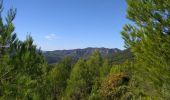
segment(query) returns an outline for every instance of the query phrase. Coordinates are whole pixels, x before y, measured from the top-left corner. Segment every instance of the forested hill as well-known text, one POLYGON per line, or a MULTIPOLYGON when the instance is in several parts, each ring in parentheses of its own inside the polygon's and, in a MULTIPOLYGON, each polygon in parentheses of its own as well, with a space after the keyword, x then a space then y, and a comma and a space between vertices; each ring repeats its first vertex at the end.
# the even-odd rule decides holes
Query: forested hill
POLYGON ((88 47, 90 48, 80 49, 64 50, 47 51, 45 51, 43 53, 47 62, 51 64, 54 63, 56 63, 60 61, 65 57, 70 57, 74 60, 78 60, 80 58, 85 58, 85 59, 89 57, 95 50, 98 50, 102 56, 103 57, 104 57, 108 56, 113 57, 113 61, 117 62, 117 63, 125 61, 123 60, 126 59, 131 59, 132 56, 130 52, 128 51, 130 50, 121 50, 116 48, 112 49, 106 48, 92 48, 88 47))

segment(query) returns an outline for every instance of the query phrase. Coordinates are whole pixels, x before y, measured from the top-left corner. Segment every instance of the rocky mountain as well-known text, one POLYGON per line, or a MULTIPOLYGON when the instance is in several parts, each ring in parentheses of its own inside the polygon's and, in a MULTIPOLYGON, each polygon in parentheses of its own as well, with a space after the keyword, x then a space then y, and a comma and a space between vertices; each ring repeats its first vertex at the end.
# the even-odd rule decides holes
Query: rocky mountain
POLYGON ((114 55, 119 53, 122 51, 116 48, 112 49, 104 48, 86 48, 84 49, 79 49, 67 50, 63 50, 47 51, 43 52, 45 58, 48 63, 53 64, 51 63, 56 63, 60 61, 65 57, 70 57, 74 60, 76 60, 80 58, 84 58, 85 59, 89 57, 95 50, 98 50, 101 54, 103 57, 108 56, 114 56, 114 55))

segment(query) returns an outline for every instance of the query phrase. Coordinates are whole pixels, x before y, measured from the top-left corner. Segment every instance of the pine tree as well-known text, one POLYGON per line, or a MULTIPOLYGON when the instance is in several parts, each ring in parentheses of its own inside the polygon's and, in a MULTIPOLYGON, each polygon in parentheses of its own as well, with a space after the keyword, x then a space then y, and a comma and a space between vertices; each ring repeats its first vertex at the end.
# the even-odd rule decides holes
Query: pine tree
POLYGON ((16 9, 10 9, 8 12, 6 19, 6 23, 2 22, 4 21, 2 17, 2 10, 3 6, 2 5, 3 1, 1 0, 0 5, 0 99, 4 100, 19 99, 29 100, 39 96, 38 89, 42 81, 42 77, 46 70, 46 64, 44 60, 43 56, 40 50, 37 49, 35 45, 33 45, 33 40, 31 37, 27 37, 26 41, 21 41, 17 39, 16 35, 14 32, 14 28, 13 21, 16 15, 16 9))
POLYGON ((47 76, 46 81, 46 90, 48 93, 46 94, 48 94, 46 98, 45 96, 46 99, 47 97, 50 98, 53 100, 60 99, 62 98, 62 95, 64 95, 64 91, 67 85, 67 81, 70 75, 71 67, 72 66, 71 63, 71 59, 69 58, 64 58, 59 64, 55 65, 54 66, 51 70, 47 76))
POLYGON ((68 85, 66 90, 67 98, 67 99, 76 100, 84 100, 89 98, 90 100, 89 96, 93 94, 96 90, 97 88, 98 90, 98 85, 100 77, 100 67, 102 67, 102 58, 99 52, 100 51, 96 51, 87 59, 86 63, 83 59, 79 59, 79 60, 75 65, 71 73, 70 78, 68 81, 68 85))
POLYGON ((68 100, 81 100, 86 98, 88 94, 89 90, 88 83, 87 84, 88 80, 88 71, 86 63, 83 59, 79 59, 78 61, 73 68, 71 72, 70 79, 69 77, 68 83, 65 94, 65 99, 68 100))
POLYGON ((15 74, 17 75, 12 78, 16 79, 12 81, 12 84, 15 84, 14 88, 16 88, 16 97, 18 97, 22 99, 33 98, 36 93, 39 90, 37 90, 40 85, 42 81, 42 77, 46 70, 46 64, 43 57, 41 50, 38 50, 36 47, 36 45, 33 45, 33 40, 29 35, 24 42, 20 41, 17 42, 15 47, 15 51, 11 57, 11 59, 10 64, 14 66, 14 68, 13 72, 17 73, 15 74))
POLYGON ((16 9, 10 9, 8 12, 6 19, 6 23, 2 22, 4 21, 2 16, 3 6, 3 1, 1 0, 0 3, 0 93, 1 91, 0 96, 0 98, 6 96, 5 94, 9 94, 10 92, 11 91, 6 91, 6 89, 9 85, 8 84, 10 83, 8 83, 13 77, 11 76, 16 75, 12 72, 14 68, 12 65, 9 65, 11 59, 10 58, 11 53, 12 55, 13 46, 16 40, 17 40, 16 38, 16 34, 14 32, 14 28, 13 21, 15 17, 16 13, 16 9))
POLYGON ((87 62, 89 77, 88 75, 89 78, 88 83, 90 87, 97 81, 100 79, 98 79, 100 75, 100 69, 102 66, 102 61, 103 63, 102 58, 98 50, 97 50, 95 51, 94 52, 88 59, 87 62))
POLYGON ((134 25, 128 24, 124 26, 124 30, 122 33, 123 38, 125 41, 126 47, 131 49, 135 56, 136 66, 138 66, 139 73, 141 78, 145 84, 144 87, 141 83, 141 87, 146 95, 149 95, 151 98, 156 96, 161 97, 164 99, 166 99, 170 98, 169 93, 170 85, 170 75, 169 70, 170 60, 170 29, 169 25, 170 21, 170 1, 168 0, 127 0, 128 7, 127 14, 127 18, 134 22, 136 24, 134 25), (151 88, 146 88, 148 86, 151 88))
POLYGON ((36 47, 36 45, 33 45, 33 41, 32 37, 28 36, 27 36, 26 40, 22 42, 23 41, 18 41, 15 47, 15 50, 12 56, 11 57, 12 61, 11 59, 11 64, 14 65, 17 70, 17 71, 22 72, 24 73, 22 74, 26 74, 32 77, 32 79, 34 79, 38 76, 41 76, 42 75, 44 70, 43 69, 43 64, 45 64, 45 61, 42 54, 41 50, 38 50, 36 47))
POLYGON ((104 78, 109 74, 111 67, 111 63, 110 58, 104 58, 104 60, 101 68, 100 69, 100 78, 104 78))
POLYGON ((88 81, 88 85, 90 90, 90 94, 89 99, 91 100, 100 98, 100 96, 98 94, 98 89, 100 85, 101 77, 101 70, 100 70, 103 66, 103 60, 99 51, 97 49, 89 58, 87 61, 88 71, 88 77, 89 77, 88 81))
POLYGON ((109 57, 105 57, 104 59, 103 57, 103 61, 100 67, 99 68, 99 76, 97 76, 97 79, 92 87, 92 89, 91 93, 89 97, 89 100, 103 100, 103 99, 99 92, 99 87, 100 89, 101 85, 102 82, 109 73, 111 68, 111 59, 109 57))

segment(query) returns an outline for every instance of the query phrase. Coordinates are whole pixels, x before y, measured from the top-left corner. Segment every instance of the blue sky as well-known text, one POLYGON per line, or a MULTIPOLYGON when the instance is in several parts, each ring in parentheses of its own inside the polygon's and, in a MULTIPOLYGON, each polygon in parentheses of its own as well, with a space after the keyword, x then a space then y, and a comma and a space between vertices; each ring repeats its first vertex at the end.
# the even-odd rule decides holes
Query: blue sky
POLYGON ((17 8, 17 14, 16 18, 14 22, 16 28, 15 31, 20 39, 23 40, 25 39, 26 35, 31 34, 34 40, 34 43, 38 45, 43 50, 71 49, 77 48, 96 47, 116 48, 123 49, 123 41, 121 37, 120 33, 124 24, 129 23, 129 22, 126 18, 126 10, 127 6, 125 0, 4 0, 4 8, 5 8, 4 12, 12 6, 17 8))

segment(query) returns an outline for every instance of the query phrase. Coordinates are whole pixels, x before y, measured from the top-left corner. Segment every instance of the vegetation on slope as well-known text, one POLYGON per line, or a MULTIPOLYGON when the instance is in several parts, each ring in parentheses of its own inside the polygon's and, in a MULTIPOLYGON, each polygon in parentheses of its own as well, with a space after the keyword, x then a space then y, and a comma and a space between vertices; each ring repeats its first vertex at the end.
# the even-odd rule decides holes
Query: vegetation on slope
POLYGON ((82 58, 86 59, 91 55, 92 55, 95 50, 97 50, 101 53, 102 57, 104 57, 108 56, 113 55, 121 51, 121 50, 114 48, 116 49, 101 48, 84 48, 86 49, 81 49, 65 50, 61 50, 49 51, 45 51, 43 54, 47 62, 50 64, 58 63, 59 62, 66 57, 68 57, 72 58, 72 59, 75 63, 78 59, 82 58))
MULTIPOLYGON (((170 100, 170 71, 169 73, 170 65, 170 30, 169 26, 170 20, 170 0, 127 0, 128 7, 127 14, 127 18, 134 22, 135 26, 129 24, 125 25, 121 34, 125 42, 125 45, 128 49, 115 55, 118 58, 102 57, 101 51, 96 50, 90 56, 85 59, 81 58, 74 64, 68 57, 57 63, 49 66, 44 60, 42 52, 36 48, 36 45, 33 45, 33 40, 29 35, 25 41, 19 40, 14 32, 14 27, 13 23, 16 13, 16 9, 10 9, 7 15, 5 23, 0 13, 0 100, 14 100, 12 99, 20 100, 170 100)), ((0 11, 2 11, 2 1, 0 4, 0 11)))

